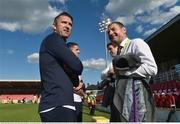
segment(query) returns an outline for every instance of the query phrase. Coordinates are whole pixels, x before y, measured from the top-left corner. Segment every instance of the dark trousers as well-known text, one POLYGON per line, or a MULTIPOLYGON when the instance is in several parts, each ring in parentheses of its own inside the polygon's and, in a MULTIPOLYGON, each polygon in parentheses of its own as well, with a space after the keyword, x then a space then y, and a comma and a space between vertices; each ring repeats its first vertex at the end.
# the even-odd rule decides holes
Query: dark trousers
POLYGON ((75 111, 68 108, 62 107, 58 107, 48 112, 42 113, 40 113, 41 121, 44 122, 77 122, 76 115, 75 111))
POLYGON ((121 114, 119 112, 113 103, 113 101, 110 106, 111 115, 110 116, 110 122, 120 122, 121 120, 119 116, 121 114))
POLYGON ((94 115, 95 111, 95 107, 97 107, 95 105, 91 105, 90 108, 90 113, 88 114, 93 115, 94 115))
POLYGON ((82 122, 82 102, 75 102, 76 113, 77 121, 78 122, 82 122))

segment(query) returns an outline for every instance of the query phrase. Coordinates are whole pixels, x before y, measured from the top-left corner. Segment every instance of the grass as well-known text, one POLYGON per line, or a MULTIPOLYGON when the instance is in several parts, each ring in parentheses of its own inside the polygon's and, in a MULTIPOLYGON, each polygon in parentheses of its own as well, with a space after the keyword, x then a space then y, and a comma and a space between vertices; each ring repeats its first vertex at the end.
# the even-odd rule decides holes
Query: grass
MULTIPOLYGON (((92 122, 92 116, 90 115, 89 114, 89 108, 85 106, 83 106, 83 122, 92 122)), ((94 115, 93 116, 101 116, 105 117, 109 119, 110 117, 110 115, 108 113, 104 112, 103 112, 96 110, 94 115)))
MULTIPOLYGON (((40 122, 40 118, 38 112, 38 104, 0 104, 0 122, 40 122)), ((92 117, 93 116, 89 115, 89 111, 88 107, 84 106, 83 107, 83 122, 92 122, 92 117)), ((104 112, 101 112, 96 110, 94 116, 103 116, 107 118, 109 118, 109 114, 104 112)))
POLYGON ((38 108, 37 104, 0 104, 0 122, 39 122, 40 120, 39 116, 37 112, 38 108))

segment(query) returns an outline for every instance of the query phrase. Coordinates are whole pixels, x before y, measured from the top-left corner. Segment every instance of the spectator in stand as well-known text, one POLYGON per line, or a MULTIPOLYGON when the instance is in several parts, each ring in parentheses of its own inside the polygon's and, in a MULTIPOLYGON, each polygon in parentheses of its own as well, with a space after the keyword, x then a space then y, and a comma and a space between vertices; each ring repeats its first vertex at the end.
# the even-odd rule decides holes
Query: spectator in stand
POLYGON ((170 91, 167 95, 168 108, 175 109, 176 107, 175 99, 171 92, 170 91))
POLYGON ((26 102, 26 98, 25 97, 22 99, 22 103, 25 103, 26 102))
POLYGON ((177 90, 177 88, 174 88, 173 91, 173 95, 175 98, 176 103, 176 107, 180 108, 180 91, 177 90))
POLYGON ((167 107, 166 101, 167 99, 166 98, 166 94, 163 92, 162 91, 160 98, 161 98, 160 103, 160 107, 164 108, 167 107))
MULTIPOLYGON (((82 88, 84 84, 81 76, 79 76, 79 82, 80 80, 79 85, 78 87, 74 87, 74 98, 75 106, 76 110, 77 122, 82 122, 82 98, 87 99, 87 95, 82 88)), ((67 45, 76 56, 79 57, 80 51, 78 44, 74 42, 68 42, 67 45)))
POLYGON ((160 103, 161 99, 160 97, 160 93, 155 93, 154 98, 155 99, 156 107, 160 107, 160 103))

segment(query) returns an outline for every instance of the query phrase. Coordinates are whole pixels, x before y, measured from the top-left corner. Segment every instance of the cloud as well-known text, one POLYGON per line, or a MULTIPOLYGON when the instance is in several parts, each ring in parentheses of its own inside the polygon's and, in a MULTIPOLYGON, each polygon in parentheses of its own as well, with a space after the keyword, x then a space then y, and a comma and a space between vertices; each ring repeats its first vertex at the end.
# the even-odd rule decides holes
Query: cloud
POLYGON ((157 29, 155 28, 148 30, 142 35, 147 36, 148 36, 155 32, 157 29))
POLYGON ((105 68, 106 62, 105 60, 101 58, 97 59, 95 59, 91 58, 91 59, 83 61, 82 62, 85 69, 96 70, 100 70, 104 68, 105 68))
POLYGON ((149 23, 147 22, 151 22, 151 24, 163 24, 167 19, 164 18, 171 18, 178 14, 179 12, 179 6, 175 6, 175 4, 179 1, 177 0, 138 0, 132 2, 132 0, 109 0, 109 3, 106 5, 105 10, 108 14, 112 15, 113 18, 115 18, 115 20, 120 20, 120 19, 126 23, 127 24, 131 24, 139 21, 140 20, 136 20, 140 18, 142 19, 140 21, 144 22, 149 23), (163 19, 159 18, 158 14, 159 15, 162 15, 163 19), (161 21, 156 22, 156 20, 159 20, 160 19, 161 21), (142 20, 146 19, 145 20, 145 21, 142 20), (164 14, 166 15, 163 15, 164 14), (147 16, 144 16, 145 15, 147 16), (157 18, 158 16, 158 19, 157 18))
POLYGON ((58 0, 60 3, 64 5, 66 3, 64 2, 68 0, 66 0, 58 0))
MULTIPOLYGON (((1 29, 13 32, 18 30, 22 30, 25 32, 34 33, 38 32, 42 32, 48 28, 52 23, 54 17, 59 13, 56 9, 52 8, 48 2, 48 0, 11 0, 11 2, 8 1, 10 0, 1 0, 0 3, 0 29, 1 29)), ((61 0, 62 3, 65 0, 61 0)))
POLYGON ((47 0, 50 2, 54 2, 55 4, 59 4, 59 3, 63 5, 65 5, 65 2, 69 0, 47 0))
POLYGON ((105 7, 105 13, 109 14, 111 16, 112 20, 119 21, 123 22, 125 25, 133 25, 131 24, 142 25, 136 28, 136 30, 137 32, 142 33, 142 30, 145 31, 144 36, 146 36, 150 34, 150 32, 154 31, 156 29, 150 30, 149 31, 147 27, 156 26, 156 27, 160 27, 169 21, 178 14, 179 14, 180 10, 180 8, 178 0, 137 0, 132 2, 132 0, 109 0, 108 4, 105 7))
POLYGON ((155 0, 150 0, 150 2, 146 9, 147 10, 153 10, 159 8, 163 6, 164 8, 168 8, 174 5, 179 1, 177 0, 157 0, 159 1, 155 0))
POLYGON ((165 12, 160 11, 159 9, 153 10, 153 14, 152 12, 151 16, 142 16, 138 19, 141 19, 139 20, 145 23, 150 23, 152 25, 159 25, 167 23, 169 21, 178 14, 179 14, 180 10, 180 6, 175 6, 171 8, 170 7, 169 11, 165 12))
POLYGON ((139 25, 136 29, 137 32, 140 33, 144 30, 143 29, 142 25, 139 25))
POLYGON ((132 24, 134 21, 134 16, 128 16, 126 17, 117 17, 115 21, 117 21, 121 22, 125 25, 132 24))
MULTIPOLYGON (((101 58, 97 59, 91 58, 92 59, 82 61, 84 68, 88 70, 99 70, 104 69, 106 65, 106 61, 105 60, 101 58)), ((27 59, 28 63, 39 63, 39 53, 34 53, 32 54, 27 56, 27 59)))
POLYGON ((3 29, 13 32, 19 29, 20 29, 20 25, 17 23, 12 23, 0 22, 0 29, 3 29))
POLYGON ((149 3, 149 0, 137 0, 132 2, 132 0, 109 0, 109 3, 106 5, 105 10, 108 13, 113 15, 114 16, 119 17, 117 16, 121 16, 125 17, 134 15, 134 13, 141 10, 141 11, 144 10, 140 8, 144 8, 145 5, 149 3))
POLYGON ((39 63, 39 53, 34 53, 28 56, 27 57, 28 64, 29 63, 39 63))

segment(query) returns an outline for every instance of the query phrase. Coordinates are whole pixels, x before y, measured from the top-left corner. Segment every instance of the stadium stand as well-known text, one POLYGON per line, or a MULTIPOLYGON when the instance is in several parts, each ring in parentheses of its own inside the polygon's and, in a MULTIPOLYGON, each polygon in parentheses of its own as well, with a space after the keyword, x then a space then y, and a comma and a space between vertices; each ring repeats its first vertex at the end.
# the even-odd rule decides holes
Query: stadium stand
POLYGON ((39 103, 40 95, 39 96, 40 90, 40 81, 34 80, 0 80, 0 102, 3 103, 39 103))

